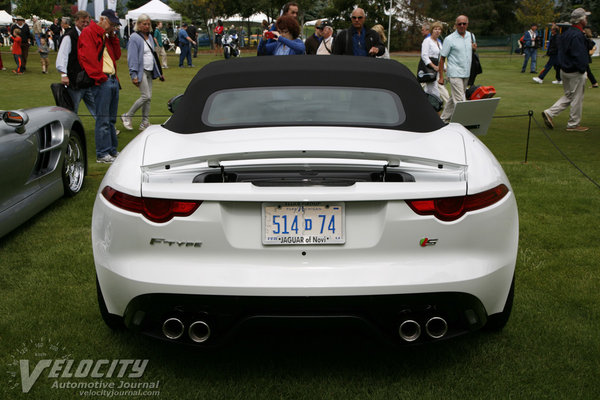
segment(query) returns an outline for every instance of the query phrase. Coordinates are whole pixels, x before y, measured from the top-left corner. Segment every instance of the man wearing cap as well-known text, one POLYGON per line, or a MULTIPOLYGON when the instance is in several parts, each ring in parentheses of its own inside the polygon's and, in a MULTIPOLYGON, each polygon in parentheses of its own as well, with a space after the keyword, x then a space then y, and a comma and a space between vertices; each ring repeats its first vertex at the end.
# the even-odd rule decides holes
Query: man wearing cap
POLYGON ((112 163, 118 154, 117 149, 118 142, 115 125, 117 117, 119 96, 119 83, 116 74, 116 61, 121 57, 121 50, 116 32, 119 28, 120 22, 114 10, 107 9, 101 13, 98 23, 92 21, 89 26, 83 29, 78 41, 78 58, 81 66, 95 83, 92 87, 96 109, 95 138, 97 163, 112 163))
POLYGON ((322 39, 316 53, 318 55, 331 55, 333 51, 333 29, 329 21, 324 21, 321 25, 321 31, 322 39))
POLYGON ((561 77, 563 84, 564 95, 551 107, 541 113, 547 128, 554 129, 553 118, 570 106, 570 112, 566 130, 573 132, 584 132, 590 129, 580 125, 582 113, 585 83, 587 78, 586 72, 589 62, 589 57, 587 43, 583 30, 587 24, 587 18, 591 13, 586 11, 582 8, 577 8, 571 14, 570 22, 573 25, 559 36, 558 47, 558 63, 561 69, 561 77))
POLYGON ((322 39, 322 25, 321 27, 322 21, 317 19, 315 26, 315 30, 314 34, 307 38, 304 43, 306 51, 305 49, 307 55, 315 55, 320 44, 322 39))
POLYGON ((16 23, 11 26, 11 36, 14 36, 13 32, 17 28, 21 30, 20 36, 22 40, 21 45, 21 58, 22 62, 21 67, 21 72, 25 72, 30 44, 31 37, 31 33, 29 27, 25 22, 24 18, 18 15, 15 19, 16 23))

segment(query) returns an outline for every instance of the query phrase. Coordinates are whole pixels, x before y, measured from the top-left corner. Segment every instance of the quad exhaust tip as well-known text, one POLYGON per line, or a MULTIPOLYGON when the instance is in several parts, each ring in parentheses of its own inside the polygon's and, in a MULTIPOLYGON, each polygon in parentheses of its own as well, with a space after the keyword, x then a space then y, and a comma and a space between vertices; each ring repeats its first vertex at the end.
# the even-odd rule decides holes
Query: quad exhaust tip
POLYGON ((421 327, 417 321, 411 320, 406 320, 400 324, 399 329, 399 334, 402 339, 408 342, 412 342, 416 340, 420 337, 421 333, 421 327))
POLYGON ((441 338, 446 335, 448 329, 448 325, 445 319, 438 317, 431 317, 427 322, 425 326, 426 333, 433 339, 437 339, 441 338))
POLYGON ((180 319, 176 318, 169 318, 163 322, 162 331, 165 336, 166 337, 173 340, 179 339, 183 335, 184 331, 184 324, 180 319))
POLYGON ((193 322, 190 326, 188 330, 188 335, 191 340, 197 343, 202 343, 208 340, 211 334, 211 330, 209 325, 205 322, 201 320, 193 322))

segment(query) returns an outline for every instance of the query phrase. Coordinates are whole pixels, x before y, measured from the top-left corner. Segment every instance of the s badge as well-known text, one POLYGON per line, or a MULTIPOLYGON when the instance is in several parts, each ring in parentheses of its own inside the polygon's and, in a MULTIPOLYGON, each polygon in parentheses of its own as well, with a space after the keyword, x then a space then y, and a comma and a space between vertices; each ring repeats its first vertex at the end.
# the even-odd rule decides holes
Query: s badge
POLYGON ((437 244, 438 240, 439 239, 437 239, 424 238, 420 240, 420 246, 423 247, 430 246, 434 246, 437 244))

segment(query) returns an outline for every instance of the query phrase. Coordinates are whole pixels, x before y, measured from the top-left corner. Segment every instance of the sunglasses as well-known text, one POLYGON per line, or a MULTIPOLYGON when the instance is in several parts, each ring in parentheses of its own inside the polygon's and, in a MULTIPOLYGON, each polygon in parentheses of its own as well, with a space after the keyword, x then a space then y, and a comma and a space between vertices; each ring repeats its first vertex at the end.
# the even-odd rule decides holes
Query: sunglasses
POLYGON ((469 24, 465 22, 460 22, 462 23, 457 23, 458 26, 465 26, 469 24))
POLYGON ((351 16, 351 19, 354 19, 358 20, 363 19, 363 16, 351 16))

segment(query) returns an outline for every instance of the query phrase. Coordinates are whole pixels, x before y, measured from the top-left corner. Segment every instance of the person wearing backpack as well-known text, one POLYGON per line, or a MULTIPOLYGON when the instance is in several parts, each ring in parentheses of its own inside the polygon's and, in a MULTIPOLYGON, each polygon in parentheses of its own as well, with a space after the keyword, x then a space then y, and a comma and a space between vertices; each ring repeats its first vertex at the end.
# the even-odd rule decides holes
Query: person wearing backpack
POLYGON ((536 73, 537 51, 536 39, 537 37, 537 30, 538 26, 534 22, 524 36, 524 40, 525 44, 523 49, 523 53, 525 56, 524 62, 521 70, 521 74, 525 72, 528 61, 531 59, 530 69, 530 73, 536 73))

